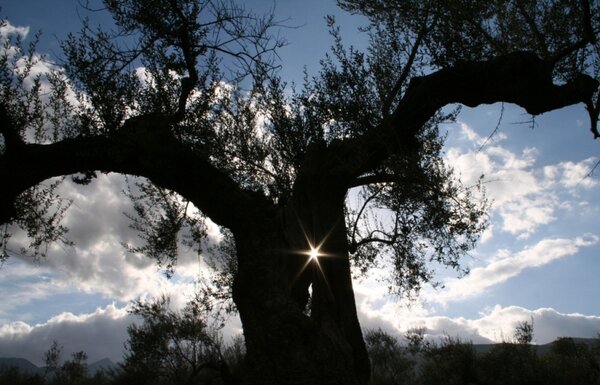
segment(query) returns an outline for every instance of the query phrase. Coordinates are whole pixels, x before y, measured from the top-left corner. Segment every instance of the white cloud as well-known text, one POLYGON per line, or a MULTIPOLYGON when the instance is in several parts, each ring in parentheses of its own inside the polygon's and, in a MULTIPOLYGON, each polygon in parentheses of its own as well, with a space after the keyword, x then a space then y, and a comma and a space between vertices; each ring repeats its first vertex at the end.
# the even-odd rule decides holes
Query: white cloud
POLYGON ((580 162, 576 163, 570 161, 562 162, 555 166, 554 172, 559 174, 559 178, 558 183, 567 188, 572 189, 579 187, 586 188, 592 188, 598 186, 598 180, 589 176, 590 173, 596 165, 597 158, 591 157, 580 162))
MULTIPOLYGON (((88 186, 75 186, 67 182, 61 189, 61 196, 74 199, 63 222, 70 230, 68 235, 75 243, 74 247, 52 246, 46 258, 36 261, 30 257, 16 255, 5 262, 0 273, 0 287, 4 289, 5 298, 0 304, 0 325, 17 321, 29 322, 41 319, 54 309, 65 311, 80 311, 80 300, 71 304, 67 298, 71 295, 96 301, 101 297, 103 305, 108 301, 128 302, 138 298, 150 298, 169 293, 173 306, 182 306, 197 289, 198 279, 207 282, 207 268, 193 251, 182 247, 173 278, 168 279, 152 259, 127 252, 120 242, 139 242, 137 232, 129 228, 129 220, 123 215, 124 211, 131 212, 131 203, 122 192, 125 187, 124 177, 115 174, 101 175, 88 186)), ((26 241, 23 233, 15 233, 9 244, 10 250, 18 250, 26 241)), ((221 237, 216 226, 208 223, 209 241, 221 237)), ((240 327, 239 323, 228 333, 239 334, 240 327)))
MULTIPOLYGON (((59 244, 52 245, 47 257, 37 262, 28 257, 20 258, 31 269, 29 277, 35 277, 41 270, 50 278, 48 282, 40 282, 39 287, 45 285, 50 292, 63 291, 82 291, 86 293, 98 293, 120 301, 128 301, 148 293, 154 296, 180 286, 184 292, 203 271, 196 253, 182 246, 177 262, 176 272, 179 279, 168 280, 159 269, 156 261, 146 257, 129 253, 123 246, 122 242, 139 245, 141 241, 136 230, 129 228, 130 220, 122 213, 133 212, 130 201, 122 192, 126 187, 125 177, 117 174, 100 175, 87 186, 79 186, 66 182, 60 188, 61 197, 74 200, 62 223, 69 229, 68 238, 75 242, 75 247, 65 247, 59 244)), ((9 245, 12 250, 17 250, 27 242, 22 233, 16 233, 9 245)), ((48 296, 41 290, 27 293, 32 298, 38 292, 38 299, 48 296)), ((213 225, 209 225, 211 239, 217 236, 213 225)), ((0 306, 0 318, 2 313, 4 306, 0 306)), ((22 273, 26 275, 25 268, 21 267, 22 273)))
POLYGON ((504 339, 510 339, 518 322, 533 320, 534 332, 534 343, 543 344, 551 342, 560 337, 570 337, 593 338, 597 337, 600 330, 600 317, 575 313, 563 313, 551 308, 540 308, 533 311, 522 307, 514 306, 503 307, 496 305, 490 310, 482 314, 481 318, 470 321, 471 325, 478 330, 479 334, 496 342, 500 342, 504 339))
POLYGON ((426 338, 433 340, 439 340, 448 336, 475 343, 494 343, 512 340, 515 328, 519 322, 534 320, 534 343, 541 344, 549 343, 560 337, 570 337, 593 338, 597 337, 600 331, 600 316, 586 315, 576 313, 566 314, 550 308, 541 308, 532 310, 516 306, 510 306, 504 307, 496 305, 481 313, 478 318, 450 317, 436 314, 432 308, 428 308, 425 301, 421 300, 410 304, 406 302, 397 302, 392 298, 382 296, 378 293, 373 295, 357 287, 357 303, 359 318, 364 329, 381 328, 389 333, 400 337, 410 329, 424 328, 426 338))
POLYGON ((539 344, 549 343, 560 337, 596 338, 600 330, 600 317, 585 315, 577 313, 566 314, 550 308, 541 308, 532 310, 516 306, 504 307, 497 305, 482 314, 479 318, 471 319, 460 317, 455 318, 442 316, 425 317, 415 321, 415 323, 426 329, 426 336, 435 340, 445 336, 458 337, 462 340, 482 343, 512 341, 515 328, 519 322, 533 320, 534 332, 534 343, 539 344))
POLYGON ((498 210, 502 219, 502 229, 507 232, 517 236, 520 239, 527 239, 539 226, 547 224, 551 222, 556 218, 554 214, 558 203, 552 196, 546 195, 547 196, 538 197, 531 199, 527 197, 523 197, 519 200, 515 200, 509 201, 502 205, 499 205, 498 210))
MULTIPOLYGON (((70 310, 72 305, 65 300, 71 293, 80 296, 90 295, 91 300, 97 300, 98 293, 106 299, 126 302, 138 298, 147 299, 165 294, 170 296, 173 307, 180 308, 190 299, 197 288, 195 281, 203 271, 196 256, 183 250, 176 269, 176 275, 168 280, 153 260, 127 253, 120 241, 132 242, 138 240, 138 234, 129 227, 129 220, 123 215, 124 211, 131 212, 131 204, 122 192, 125 188, 124 177, 114 174, 101 174, 88 186, 76 186, 67 182, 61 186, 61 196, 73 199, 73 203, 67 212, 64 223, 70 229, 69 238, 76 242, 73 248, 52 247, 47 257, 35 263, 31 258, 15 256, 7 261, 0 276, 0 283, 6 295, 0 306, 0 356, 23 356, 38 364, 54 339, 65 346, 65 359, 72 352, 84 350, 88 353, 90 362, 107 357, 115 361, 121 359, 126 338, 126 328, 134 319, 126 314, 126 309, 111 305, 90 314, 76 314, 64 312, 41 324, 25 323, 29 319, 40 319, 39 315, 33 315, 32 304, 39 304, 46 310, 44 302, 53 300, 53 306, 62 310, 70 310)), ((225 341, 240 333, 242 327, 238 318, 229 321, 224 330, 225 341)), ((21 234, 15 234, 11 248, 17 251, 24 240, 21 234)), ((215 227, 209 225, 209 237, 219 237, 215 227)))
MULTIPOLYGON (((127 327, 140 319, 127 313, 128 307, 119 307, 112 304, 88 314, 75 314, 68 312, 63 312, 40 324, 30 325, 21 321, 0 325, 0 357, 23 357, 38 365, 43 365, 43 356, 54 341, 63 346, 63 359, 68 359, 72 353, 83 350, 88 354, 88 362, 92 363, 103 358, 108 358, 115 362, 123 361, 124 345, 128 337, 127 327)), ((231 342, 232 337, 241 334, 241 323, 239 317, 231 317, 222 330, 225 344, 231 342)), ((179 309, 184 305, 185 301, 172 301, 173 309, 179 309)), ((173 298, 177 298, 176 292, 172 292, 173 298)))
POLYGON ((485 266, 472 269, 469 275, 461 279, 455 278, 448 280, 445 284, 445 288, 431 296, 431 300, 444 304, 451 301, 457 301, 476 296, 493 286, 501 283, 521 273, 524 269, 529 268, 539 267, 557 260, 577 253, 581 247, 585 247, 597 244, 600 239, 595 236, 585 238, 581 237, 573 239, 545 239, 528 248, 514 254, 508 254, 502 251, 489 263, 485 266))
POLYGON ((560 336, 593 337, 600 327, 600 318, 573 314, 568 315, 545 309, 532 311, 516 307, 503 308, 498 306, 482 314, 481 318, 471 319, 460 317, 453 318, 439 315, 439 311, 451 303, 475 297, 521 273, 524 269, 539 267, 575 254, 582 248, 598 244, 600 237, 594 236, 587 236, 570 239, 544 239, 518 252, 500 249, 486 265, 473 268, 470 274, 461 279, 451 278, 444 281, 445 288, 437 290, 425 289, 417 300, 411 301, 389 295, 381 280, 385 271, 355 283, 356 302, 361 324, 365 329, 381 328, 393 334, 402 334, 412 328, 426 328, 428 337, 437 338, 447 335, 460 337, 465 340, 471 340, 475 343, 500 342, 504 338, 511 337, 517 322, 529 320, 532 315, 536 320, 536 331, 537 341, 541 343, 549 342, 560 336))
POLYGON ((10 23, 10 22, 5 20, 5 24, 1 26, 0 27, 0 35, 2 36, 6 36, 17 35, 22 39, 26 38, 29 33, 30 29, 29 27, 25 27, 15 26, 10 23))
MULTIPOLYGON (((106 294, 118 299, 127 300, 141 294, 143 284, 153 285, 155 280, 151 278, 151 272, 155 272, 151 260, 139 261, 128 257, 120 242, 130 240, 136 236, 128 226, 128 221, 123 214, 131 205, 121 192, 124 186, 123 178, 117 175, 101 175, 90 185, 77 190, 71 183, 64 183, 61 187, 61 196, 73 199, 73 203, 62 223, 70 229, 69 238, 75 242, 75 247, 67 248, 57 244, 52 245, 47 257, 36 263, 53 277, 49 286, 74 286, 85 292, 96 292, 106 294)), ((29 257, 23 260, 30 265, 34 263, 29 257)), ((19 244, 19 238, 15 240, 19 244)), ((19 248, 13 245, 13 249, 19 248)))
MULTIPOLYGON (((502 224, 500 229, 521 239, 526 239, 536 232, 541 226, 549 224, 557 218, 557 210, 569 208, 561 204, 564 194, 575 195, 582 188, 588 189, 597 187, 599 183, 596 179, 586 177, 597 161, 593 156, 578 162, 566 161, 551 165, 538 166, 539 150, 528 146, 518 154, 498 144, 487 144, 479 150, 473 150, 469 144, 476 143, 478 149, 486 141, 465 123, 459 123, 461 136, 468 141, 467 146, 448 148, 446 158, 451 166, 455 168, 466 185, 474 185, 481 175, 485 176, 485 184, 487 195, 493 201, 492 212, 497 214, 502 224)), ((503 140, 505 136, 498 138, 503 140)))
POLYGON ((495 143, 501 142, 507 138, 506 134, 501 132, 497 132, 491 137, 482 137, 473 129, 469 125, 464 122, 459 121, 458 124, 460 128, 460 133, 463 138, 471 142, 478 148, 495 143))
MULTIPOLYGON (((438 339, 447 336, 458 337, 462 340, 477 343, 502 342, 511 339, 517 322, 534 320, 534 342, 541 344, 548 343, 562 336, 593 338, 600 332, 600 317, 575 313, 562 313, 552 308, 541 308, 532 310, 516 306, 503 307, 498 304, 481 313, 478 318, 452 317, 433 315, 420 304, 396 303, 390 300, 381 302, 365 301, 365 292, 357 287, 357 301, 361 323, 365 329, 380 327, 394 335, 400 336, 409 329, 418 327, 425 328, 427 339, 438 339)), ((41 324, 31 325, 20 321, 0 326, 0 356, 18 356, 26 358, 39 365, 43 364, 43 354, 55 340, 64 347, 63 358, 67 358, 71 353, 81 350, 87 351, 90 363, 106 357, 116 362, 121 360, 124 349, 123 344, 127 338, 126 327, 137 320, 125 310, 112 304, 88 314, 62 313, 41 324)), ((229 342, 232 336, 237 335, 241 332, 241 324, 237 317, 228 322, 224 330, 225 342, 229 342)))
POLYGON ((94 313, 81 315, 74 315, 70 313, 63 313, 56 316, 44 323, 31 326, 23 322, 16 322, 0 326, 0 356, 9 357, 19 356, 28 359, 38 365, 43 365, 43 354, 51 345, 54 340, 64 347, 63 358, 68 359, 69 355, 77 351, 84 350, 88 355, 90 363, 103 358, 109 358, 114 361, 122 360, 123 344, 127 337, 126 330, 127 326, 132 323, 133 317, 129 316, 124 308, 118 308, 114 305, 110 305, 102 309, 98 308, 94 313))

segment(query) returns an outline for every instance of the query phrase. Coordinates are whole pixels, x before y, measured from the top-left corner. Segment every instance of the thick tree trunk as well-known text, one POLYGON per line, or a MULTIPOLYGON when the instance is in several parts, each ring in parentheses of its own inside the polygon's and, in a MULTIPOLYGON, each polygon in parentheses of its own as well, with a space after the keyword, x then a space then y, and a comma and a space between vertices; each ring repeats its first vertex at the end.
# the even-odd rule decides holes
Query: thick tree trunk
POLYGON ((294 197, 276 218, 265 218, 252 226, 254 232, 236 237, 239 266, 239 272, 234 285, 234 298, 241 315, 248 353, 247 362, 253 376, 250 383, 271 384, 326 384, 363 385, 368 382, 370 367, 357 316, 351 278, 344 218, 344 192, 318 182, 296 188, 294 197), (311 260, 306 253, 311 246, 321 245, 318 261, 311 260), (310 316, 305 311, 309 285, 313 285, 310 316))

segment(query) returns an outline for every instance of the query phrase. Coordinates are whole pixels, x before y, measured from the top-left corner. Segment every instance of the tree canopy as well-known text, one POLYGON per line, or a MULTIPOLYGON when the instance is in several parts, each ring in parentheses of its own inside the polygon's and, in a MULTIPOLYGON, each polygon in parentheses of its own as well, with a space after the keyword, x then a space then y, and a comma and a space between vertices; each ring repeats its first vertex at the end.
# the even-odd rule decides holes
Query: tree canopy
MULTIPOLYGON (((368 361, 355 309, 350 272, 364 273, 381 261, 391 266, 389 281, 392 292, 413 293, 433 278, 432 267, 436 263, 461 270, 460 257, 473 248, 486 223, 486 201, 479 186, 463 186, 443 160, 439 123, 455 118, 457 106, 502 102, 515 103, 534 115, 582 102, 587 108, 593 137, 597 139, 599 48, 596 36, 600 26, 598 2, 566 0, 463 1, 412 1, 338 0, 341 9, 366 16, 369 45, 365 52, 346 45, 334 18, 327 17, 333 44, 317 75, 307 77, 301 87, 289 85, 277 74, 278 23, 272 15, 256 15, 235 2, 203 0, 104 1, 103 6, 113 16, 114 28, 97 28, 84 20, 82 30, 63 41, 63 62, 44 75, 35 72, 36 63, 44 59, 35 53, 35 42, 27 49, 16 35, 5 36, 0 63, 0 179, 0 222, 22 228, 30 237, 30 251, 42 255, 48 242, 68 242, 68 230, 59 223, 69 205, 55 193, 60 182, 89 183, 98 172, 113 172, 140 177, 127 194, 135 201, 131 224, 142 233, 143 245, 128 245, 131 251, 149 255, 172 268, 179 241, 199 246, 205 234, 204 217, 223 227, 234 242, 213 266, 226 269, 216 282, 230 288, 242 318, 248 349, 258 357, 273 357, 295 363, 273 371, 272 382, 305 369, 301 378, 337 378, 348 383, 364 383, 368 377, 368 361), (318 248, 321 256, 336 256, 308 262, 297 255, 310 248, 318 248), (322 363, 330 359, 326 351, 337 351, 344 357, 324 372, 322 363), (310 316, 302 314, 312 294, 310 316)), ((12 227, 6 227, 1 243, 5 257, 12 227)), ((256 357, 255 369, 264 375, 268 361, 256 357)))

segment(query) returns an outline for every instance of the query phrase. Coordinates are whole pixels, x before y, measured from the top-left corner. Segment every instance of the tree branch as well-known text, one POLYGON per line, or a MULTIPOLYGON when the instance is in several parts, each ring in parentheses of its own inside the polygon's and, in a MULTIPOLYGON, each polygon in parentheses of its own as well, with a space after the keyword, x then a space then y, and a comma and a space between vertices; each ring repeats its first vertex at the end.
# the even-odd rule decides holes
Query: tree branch
POLYGON ((423 77, 413 78, 406 96, 394 114, 395 122, 400 123, 402 117, 409 112, 407 108, 418 102, 423 106, 411 114, 429 118, 436 111, 447 104, 460 103, 470 107, 498 102, 507 102, 519 105, 532 115, 536 115, 570 105, 584 102, 598 89, 598 81, 587 75, 583 74, 563 85, 554 85, 552 77, 553 64, 538 58, 535 54, 528 52, 517 52, 487 61, 477 62, 464 62, 423 77))
POLYGON ((584 24, 584 32, 590 44, 596 44, 597 39, 594 32, 592 27, 592 23, 591 8, 589 0, 582 0, 583 5, 584 19, 583 26, 584 24))
POLYGON ((366 244, 373 243, 378 243, 389 246, 393 246, 397 241, 400 234, 398 233, 397 228, 397 223, 392 234, 388 234, 381 230, 375 230, 371 231, 369 235, 357 242, 353 241, 352 246, 354 252, 360 247, 366 244), (375 234, 379 233, 384 237, 376 237, 375 234))
POLYGON ((366 199, 358 212, 354 221, 351 237, 350 253, 354 253, 358 245, 355 240, 355 236, 357 233, 358 227, 358 223, 364 211, 370 202, 377 197, 382 190, 383 190, 384 186, 381 186, 370 196, 366 199))
POLYGON ((408 78, 411 69, 415 59, 423 41, 429 30, 429 28, 425 25, 423 25, 416 38, 406 63, 403 68, 394 86, 387 97, 383 104, 382 109, 383 113, 387 115, 392 104, 394 100, 398 94, 401 90, 402 86, 408 78))
POLYGON ((180 8, 175 0, 170 1, 172 7, 181 20, 179 21, 181 25, 176 32, 176 35, 179 40, 179 47, 182 52, 188 76, 181 79, 181 91, 178 102, 178 109, 175 115, 177 121, 181 121, 185 115, 185 110, 188 99, 199 80, 196 68, 196 57, 198 53, 193 50, 195 44, 191 35, 191 32, 188 27, 188 19, 180 8))
POLYGON ((583 26, 583 32, 584 36, 578 41, 553 54, 550 60, 551 60, 552 64, 555 64, 564 58, 572 53, 584 48, 589 44, 596 44, 596 37, 592 27, 591 12, 589 0, 582 0, 583 10, 583 18, 582 22, 583 26))
POLYGON ((485 61, 471 61, 461 62, 452 67, 442 69, 425 76, 413 78, 395 111, 378 126, 359 137, 331 143, 329 159, 339 159, 337 167, 332 173, 347 179, 347 185, 354 185, 357 178, 362 175, 372 173, 393 152, 407 151, 419 131, 438 110, 447 105, 457 103, 473 107, 483 104, 502 102, 514 103, 524 108, 528 113, 535 115, 575 104, 588 102, 598 88, 599 82, 590 76, 583 74, 562 85, 554 85, 552 75, 553 63, 541 59, 531 52, 516 52, 485 61))
POLYGON ((188 148, 176 140, 170 132, 162 127, 160 120, 155 117, 137 118, 128 121, 116 134, 109 137, 97 137, 68 139, 55 143, 46 145, 24 144, 18 154, 7 153, 0 157, 0 177, 3 181, 3 186, 0 190, 0 223, 10 222, 14 217, 15 213, 13 204, 18 195, 48 178, 90 170, 127 174, 146 177, 159 186, 175 191, 191 202, 215 222, 233 230, 252 223, 249 217, 250 213, 257 214, 252 210, 265 210, 257 207, 257 198, 240 189, 236 183, 209 163, 204 157, 188 148))
POLYGON ((533 17, 529 14, 525 8, 525 5, 522 0, 517 1, 517 6, 521 14, 530 28, 539 47, 544 57, 548 56, 548 48, 544 36, 540 31, 533 17))

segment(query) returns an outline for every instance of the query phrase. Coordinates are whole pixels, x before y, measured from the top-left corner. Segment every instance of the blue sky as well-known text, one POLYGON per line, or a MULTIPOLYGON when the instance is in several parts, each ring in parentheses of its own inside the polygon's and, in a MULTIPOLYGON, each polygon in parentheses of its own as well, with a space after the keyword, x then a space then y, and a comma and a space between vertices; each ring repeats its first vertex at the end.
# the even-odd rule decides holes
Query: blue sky
MULTIPOLYGON (((600 291, 600 239, 597 234, 600 223, 600 181, 597 175, 586 176, 600 156, 598 145, 590 135, 588 118, 582 106, 575 106, 536 117, 534 125, 529 124, 530 117, 517 107, 497 104, 463 109, 457 123, 445 125, 448 135, 445 151, 447 160, 468 184, 484 173, 488 195, 494 200, 490 213, 491 225, 478 246, 464 261, 472 273, 459 281, 453 273, 439 272, 445 288, 435 290, 427 287, 416 301, 410 302, 386 296, 385 286, 377 281, 378 272, 355 285, 360 318, 364 327, 380 327, 399 335, 410 327, 425 327, 432 338, 446 334, 480 342, 509 339, 516 322, 533 319, 535 330, 534 342, 547 343, 559 336, 594 337, 600 332, 600 303, 595 299, 600 291), (499 131, 488 140, 500 120, 499 131)), ((101 176, 89 186, 81 188, 65 185, 62 192, 75 200, 65 219, 77 246, 68 249, 53 247, 47 259, 35 262, 16 253, 0 270, 0 287, 4 295, 0 308, 0 356, 24 356, 39 364, 43 353, 54 339, 64 345, 66 351, 87 350, 91 361, 105 357, 118 360, 122 353, 126 326, 133 321, 125 312, 130 300, 164 294, 173 295, 175 305, 182 305, 194 289, 194 280, 204 273, 196 256, 184 250, 174 279, 168 281, 151 261, 128 255, 119 243, 136 238, 123 214, 130 205, 121 192, 125 182, 123 177, 111 174, 101 176)), ((327 14, 336 14, 348 43, 362 46, 365 40, 355 34, 355 28, 364 22, 359 17, 341 14, 331 0, 288 0, 276 2, 276 14, 290 27, 280 31, 289 44, 280 51, 283 78, 301 83, 305 64, 309 73, 316 73, 319 61, 331 43, 323 17, 327 14)), ((18 33, 43 31, 38 52, 60 55, 58 40, 78 30, 79 16, 87 15, 99 23, 107 20, 99 13, 90 14, 78 7, 76 0, 15 0, 4 2, 1 13, 18 33)), ((239 321, 233 318, 224 330, 228 337, 240 332, 239 321)), ((253 0, 245 3, 259 10, 274 6, 272 1, 253 0)), ((23 238, 15 236, 13 250, 23 238)))

